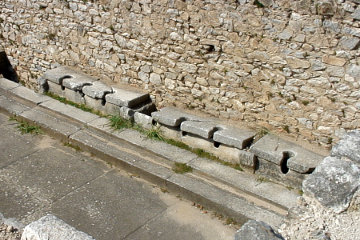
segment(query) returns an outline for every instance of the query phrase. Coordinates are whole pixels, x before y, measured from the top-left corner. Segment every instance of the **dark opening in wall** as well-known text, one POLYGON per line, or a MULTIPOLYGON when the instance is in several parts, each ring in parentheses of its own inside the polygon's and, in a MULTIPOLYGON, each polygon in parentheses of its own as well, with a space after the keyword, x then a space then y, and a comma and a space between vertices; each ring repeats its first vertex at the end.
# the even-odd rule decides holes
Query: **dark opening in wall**
POLYGON ((15 82, 19 82, 18 76, 15 71, 10 62, 7 56, 5 51, 0 47, 0 74, 5 78, 15 82))

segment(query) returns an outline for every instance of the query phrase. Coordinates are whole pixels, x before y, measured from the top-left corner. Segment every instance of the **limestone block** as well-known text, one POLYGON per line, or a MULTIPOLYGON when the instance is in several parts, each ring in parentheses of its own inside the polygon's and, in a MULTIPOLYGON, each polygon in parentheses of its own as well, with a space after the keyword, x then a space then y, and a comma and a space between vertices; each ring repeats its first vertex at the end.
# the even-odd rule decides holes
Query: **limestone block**
POLYGON ((360 185, 360 170, 357 164, 350 161, 345 161, 335 157, 326 157, 315 170, 303 183, 303 192, 314 197, 322 204, 332 209, 336 212, 339 213, 347 209, 351 201, 353 195, 360 185))
POLYGON ((294 171, 290 169, 288 171, 286 174, 283 173, 281 168, 276 164, 262 158, 257 157, 256 160, 256 165, 254 166, 255 174, 257 174, 261 176, 271 180, 277 182, 286 186, 290 186, 299 189, 301 189, 303 180, 309 174, 305 174, 294 171))
POLYGON ((241 165, 253 168, 255 167, 256 155, 250 152, 241 150, 239 153, 239 157, 240 163, 241 165))
POLYGON ((234 147, 241 149, 243 149, 249 146, 253 139, 256 134, 254 131, 242 129, 232 128, 226 127, 226 128, 215 132, 213 138, 214 141, 234 147))
POLYGON ((322 58, 322 62, 330 65, 339 66, 344 66, 346 62, 347 61, 343 58, 336 57, 334 56, 324 55, 322 58))
POLYGON ((360 39, 355 37, 345 37, 345 36, 341 38, 340 41, 339 45, 344 49, 348 50, 352 50, 356 49, 359 45, 360 41, 360 39))
POLYGON ((202 137, 206 139, 210 139, 212 138, 214 133, 217 129, 216 127, 216 123, 212 122, 204 121, 185 121, 183 122, 182 122, 180 127, 181 131, 189 133, 202 137))
POLYGON ((101 112, 106 113, 106 110, 103 99, 97 99, 90 97, 86 95, 84 95, 84 99, 86 106, 87 106, 94 109, 99 110, 101 112))
POLYGON ((64 96, 67 100, 80 104, 85 104, 85 100, 83 96, 83 94, 82 94, 78 91, 70 90, 72 89, 65 88, 64 92, 64 96))
POLYGON ((60 239, 75 240, 95 240, 95 239, 83 232, 77 230, 60 219, 53 215, 50 214, 43 217, 38 220, 31 223, 25 227, 22 235, 21 240, 56 240, 60 239))
POLYGON ((105 112, 112 115, 119 115, 120 113, 120 106, 107 102, 106 101, 105 108, 105 112))
POLYGON ((239 160, 240 152, 243 151, 236 148, 230 147, 224 145, 214 146, 214 142, 211 141, 206 139, 200 138, 194 135, 190 134, 181 137, 181 141, 192 148, 196 149, 200 149, 204 150, 204 151, 212 154, 222 160, 228 162, 235 164, 239 164, 240 162, 240 158, 239 160))
POLYGON ((343 157, 347 157, 348 158, 356 163, 360 164, 360 130, 353 130, 355 131, 350 131, 346 133, 340 141, 332 148, 331 152, 331 156, 339 157, 339 158, 343 157))
POLYGON ((153 123, 153 119, 152 117, 145 114, 143 114, 139 112, 135 112, 134 115, 134 122, 139 125, 146 129, 150 129, 154 127, 153 123))
POLYGON ((132 121, 134 120, 134 111, 131 109, 127 107, 120 107, 119 113, 120 117, 124 118, 124 119, 132 121))
POLYGON ((61 97, 65 97, 65 92, 62 86, 56 83, 49 81, 48 82, 48 92, 52 93, 61 97))
POLYGON ((87 85, 91 85, 93 82, 97 81, 97 79, 78 73, 72 75, 68 78, 64 78, 62 82, 62 86, 63 86, 74 91, 82 91, 82 88, 87 85))
POLYGON ((234 240, 246 240, 244 239, 253 240, 283 240, 284 238, 278 233, 269 225, 264 222, 260 221, 253 220, 249 220, 236 232, 234 240))
POLYGON ((149 100, 148 102, 145 102, 142 104, 133 108, 132 109, 136 112, 142 113, 150 116, 152 112, 155 112, 156 110, 156 105, 149 100))
POLYGON ((182 122, 188 120, 201 120, 201 118, 191 115, 185 112, 184 112, 172 107, 167 107, 160 109, 160 111, 154 112, 151 114, 154 120, 164 125, 170 126, 173 127, 179 127, 182 122))
POLYGON ((111 93, 113 92, 112 88, 108 86, 101 82, 97 81, 97 82, 92 83, 92 85, 85 86, 82 88, 82 92, 86 95, 92 98, 97 99, 103 99, 107 93, 111 93))
POLYGON ((135 107, 140 104, 144 102, 149 100, 149 98, 150 98, 148 93, 141 93, 117 88, 113 88, 113 93, 110 93, 105 96, 106 102, 119 106, 123 106, 131 108, 135 107))
POLYGON ((257 157, 262 158, 284 168, 284 174, 287 168, 295 171, 301 173, 307 173, 312 171, 322 160, 323 156, 317 154, 311 151, 305 149, 300 146, 290 142, 282 139, 272 134, 268 134, 255 143, 250 149, 250 152, 254 153, 257 157), (286 160, 288 162, 283 162, 286 160))
POLYGON ((61 85, 63 80, 64 79, 72 76, 76 74, 77 74, 77 72, 69 67, 62 66, 60 67, 46 71, 44 75, 44 78, 50 81, 59 85, 61 85))

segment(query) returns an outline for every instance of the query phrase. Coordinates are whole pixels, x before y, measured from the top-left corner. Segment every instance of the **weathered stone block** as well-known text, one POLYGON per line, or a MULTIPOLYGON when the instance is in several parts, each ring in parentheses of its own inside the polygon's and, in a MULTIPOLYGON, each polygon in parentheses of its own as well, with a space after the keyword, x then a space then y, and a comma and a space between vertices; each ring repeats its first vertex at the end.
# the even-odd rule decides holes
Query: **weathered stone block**
POLYGON ((107 102, 106 101, 105 108, 105 112, 111 115, 119 115, 120 113, 120 106, 107 102))
POLYGON ((22 235, 21 240, 56 240, 60 239, 77 240, 95 240, 95 239, 83 232, 77 230, 60 219, 50 214, 43 217, 38 220, 31 223, 25 227, 22 235))
POLYGON ((309 173, 322 161, 323 157, 311 151, 305 149, 295 144, 270 134, 268 134, 255 143, 250 149, 251 153, 252 152, 258 157, 274 163, 282 167, 286 174, 286 169, 290 169, 300 173, 309 173))
POLYGON ((150 98, 148 93, 141 93, 117 88, 113 88, 113 93, 110 93, 106 95, 106 101, 112 104, 119 106, 123 106, 131 108, 135 107, 140 104, 144 102, 149 100, 149 98, 150 98))
POLYGON ((48 81, 48 92, 55 94, 61 97, 64 97, 65 95, 65 89, 60 85, 59 84, 48 81))
POLYGON ((134 111, 131 109, 127 107, 120 107, 120 109, 119 113, 120 117, 121 117, 127 120, 133 121, 134 119, 134 111))
POLYGON ((340 157, 346 157, 350 159, 358 164, 360 164, 360 130, 353 130, 355 131, 350 131, 346 133, 340 141, 332 148, 331 152, 331 156, 342 158, 340 157))
POLYGON ((336 212, 339 213, 347 209, 351 201, 353 195, 360 185, 360 170, 357 164, 350 161, 345 161, 335 157, 326 157, 310 176, 303 182, 303 189, 304 193, 316 198, 320 203, 332 209, 336 212))
POLYGON ((135 112, 134 115, 134 122, 139 125, 146 129, 150 129, 154 127, 153 122, 153 118, 150 116, 143 114, 139 112, 135 112))
POLYGON ((83 94, 78 91, 70 90, 72 89, 64 88, 66 89, 62 92, 64 92, 64 96, 67 100, 80 104, 85 104, 85 100, 83 96, 83 94))
POLYGON ((98 80, 79 73, 75 73, 77 74, 73 74, 70 78, 67 78, 63 79, 62 84, 63 87, 70 89, 74 91, 82 91, 82 88, 85 86, 90 85, 94 82, 98 80))
POLYGON ((9 80, 5 78, 0 78, 0 88, 5 90, 9 90, 17 87, 21 85, 20 84, 9 80))
POLYGON ((86 95, 84 95, 84 99, 85 103, 87 106, 96 110, 99 110, 101 112, 106 113, 106 109, 104 103, 105 102, 101 99, 97 99, 90 97, 86 95))
POLYGON ((240 150, 239 155, 240 164, 244 166, 254 168, 256 163, 256 158, 255 154, 252 153, 247 151, 241 151, 240 150))
POLYGON ((257 174, 261 176, 261 178, 269 179, 275 182, 277 182, 285 186, 290 186, 299 189, 301 189, 303 180, 309 174, 304 174, 296 172, 290 169, 288 171, 286 174, 283 173, 281 168, 276 164, 262 158, 257 157, 256 160, 256 165, 254 166, 255 174, 257 174))
POLYGON ((180 127, 181 131, 193 134, 201 137, 206 139, 210 139, 212 138, 214 133, 217 129, 216 127, 216 123, 212 122, 202 121, 185 121, 183 122, 182 122, 180 127))
POLYGON ((233 128, 229 128, 227 127, 225 128, 215 132, 213 138, 214 141, 234 147, 241 149, 243 149, 249 146, 253 140, 253 139, 256 134, 254 131, 241 129, 233 128))
POLYGON ((154 112, 151 114, 154 120, 164 125, 170 126, 173 127, 179 127, 181 123, 187 120, 201 120, 201 118, 194 116, 179 110, 175 108, 170 107, 167 107, 160 109, 160 111, 154 112))
POLYGON ((340 39, 340 43, 339 43, 341 47, 347 50, 356 50, 354 49, 358 48, 360 41, 360 39, 355 37, 345 37, 345 36, 340 39))
POLYGON ((156 105, 150 101, 146 102, 144 102, 144 103, 133 108, 132 109, 136 112, 142 113, 150 116, 152 112, 155 112, 156 110, 156 105))
POLYGON ((85 86, 82 88, 82 92, 86 95, 92 98, 97 99, 105 99, 105 95, 108 93, 112 93, 113 92, 112 88, 108 86, 101 82, 97 81, 98 82, 93 82, 92 85, 85 86))
POLYGON ((60 67, 46 71, 43 77, 51 82, 61 85, 64 78, 70 77, 76 74, 77 74, 77 72, 69 67, 62 66, 60 67))
POLYGON ((215 147, 213 142, 202 138, 197 137, 193 135, 189 134, 190 135, 183 136, 181 137, 181 141, 192 148, 196 149, 196 148, 204 150, 204 151, 212 154, 222 160, 228 162, 235 164, 239 164, 240 162, 239 157, 241 150, 237 149, 238 148, 229 147, 224 145, 220 145, 215 147))
POLYGON ((252 220, 248 220, 236 233, 235 236, 235 240, 283 240, 284 238, 278 233, 269 225, 261 221, 252 220))

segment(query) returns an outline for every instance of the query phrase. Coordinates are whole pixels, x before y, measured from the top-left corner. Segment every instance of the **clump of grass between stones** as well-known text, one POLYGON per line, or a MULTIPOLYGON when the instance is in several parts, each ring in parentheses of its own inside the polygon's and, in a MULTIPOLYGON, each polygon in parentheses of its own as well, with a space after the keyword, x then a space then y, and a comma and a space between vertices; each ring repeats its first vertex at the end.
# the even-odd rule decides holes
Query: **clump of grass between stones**
POLYGON ((188 164, 182 163, 175 162, 175 163, 172 169, 175 173, 182 174, 189 172, 192 172, 192 167, 187 165, 188 164))
POLYGON ((112 127, 114 129, 118 130, 126 128, 130 128, 134 126, 133 125, 131 121, 125 119, 114 115, 109 118, 110 123, 110 127, 112 127))
POLYGON ((23 121, 19 121, 15 118, 11 117, 10 119, 9 117, 9 121, 16 121, 17 123, 17 124, 16 128, 20 130, 21 134, 32 134, 36 135, 41 134, 43 133, 39 126, 29 124, 29 123, 23 121))

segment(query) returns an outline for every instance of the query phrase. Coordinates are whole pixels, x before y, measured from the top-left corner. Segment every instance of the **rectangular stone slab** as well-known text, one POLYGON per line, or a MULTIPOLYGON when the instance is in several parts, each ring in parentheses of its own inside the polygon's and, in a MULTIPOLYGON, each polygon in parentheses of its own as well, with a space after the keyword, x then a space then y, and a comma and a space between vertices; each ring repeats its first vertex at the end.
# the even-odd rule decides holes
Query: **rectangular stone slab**
POLYGON ((5 78, 0 78, 0 88, 5 90, 9 90, 17 87, 20 86, 19 84, 9 80, 5 78))
POLYGON ((62 66, 60 67, 46 71, 44 75, 44 78, 59 85, 61 85, 61 83, 64 78, 73 76, 77 72, 72 69, 64 66, 62 66))
POLYGON ((90 85, 94 82, 98 80, 96 79, 85 75, 83 74, 77 73, 72 75, 70 76, 72 77, 63 79, 62 83, 62 87, 63 86, 74 91, 82 91, 82 88, 85 86, 90 85))
POLYGON ((216 127, 216 123, 212 122, 200 121, 185 121, 183 122, 182 122, 180 127, 181 131, 187 132, 204 138, 206 139, 210 139, 212 138, 214 133, 217 129, 216 127))
POLYGON ((322 160, 324 157, 311 151, 305 149, 300 146, 280 138, 271 134, 268 134, 255 143, 250 149, 251 153, 252 152, 258 157, 274 163, 280 165, 284 157, 284 153, 289 154, 289 158, 287 162, 287 167, 290 169, 300 173, 306 173, 314 169, 322 160))
POLYGON ((131 108, 143 102, 148 100, 149 98, 149 94, 147 93, 142 93, 121 89, 117 88, 113 88, 113 93, 110 93, 105 96, 106 101, 115 105, 119 106, 123 106, 131 108))
POLYGON ((175 108, 171 107, 165 107, 156 112, 151 113, 152 116, 154 120, 161 124, 172 127, 178 127, 183 121, 190 120, 199 120, 200 118, 181 111, 175 108))
POLYGON ((253 139, 256 134, 256 133, 250 130, 233 128, 227 128, 215 132, 213 138, 214 141, 230 146, 235 147, 239 149, 243 149, 247 147, 248 145, 253 139))
POLYGON ((45 95, 39 94, 30 89, 27 88, 22 86, 18 86, 20 87, 15 88, 9 91, 11 92, 18 97, 26 100, 31 103, 36 105, 41 103, 47 101, 51 100, 51 98, 45 95))
POLYGON ((97 99, 103 99, 104 97, 107 93, 111 93, 113 92, 112 88, 108 86, 101 82, 97 81, 98 82, 93 82, 92 85, 85 86, 82 88, 82 92, 86 95, 92 98, 97 99))

